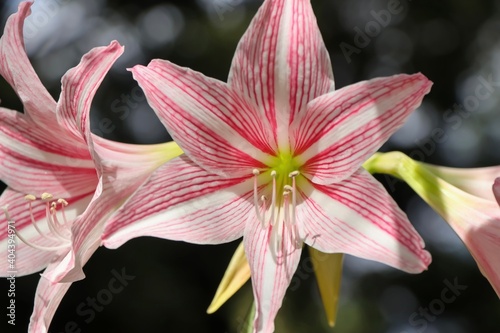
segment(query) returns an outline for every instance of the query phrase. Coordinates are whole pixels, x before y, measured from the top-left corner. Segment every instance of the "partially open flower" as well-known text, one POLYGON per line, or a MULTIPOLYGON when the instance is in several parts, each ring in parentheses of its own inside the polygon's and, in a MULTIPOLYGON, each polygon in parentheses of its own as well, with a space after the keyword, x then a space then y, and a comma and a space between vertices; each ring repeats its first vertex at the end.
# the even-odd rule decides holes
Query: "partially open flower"
MULTIPOLYGON (((426 202, 439 214, 445 219, 465 244, 477 263, 480 270, 500 297, 500 234, 500 209, 491 189, 491 185, 496 176, 500 173, 500 166, 481 168, 463 169, 444 167, 418 162, 399 152, 377 153, 363 165, 372 173, 384 173, 392 175, 403 180, 426 202)), ((497 185, 495 180, 494 191, 497 185)))

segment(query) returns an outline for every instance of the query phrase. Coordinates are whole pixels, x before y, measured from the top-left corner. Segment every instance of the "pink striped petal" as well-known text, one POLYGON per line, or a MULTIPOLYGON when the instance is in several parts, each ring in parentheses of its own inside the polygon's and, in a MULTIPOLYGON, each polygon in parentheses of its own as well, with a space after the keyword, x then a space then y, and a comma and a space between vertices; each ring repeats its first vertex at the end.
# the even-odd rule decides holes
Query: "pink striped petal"
MULTIPOLYGON (((89 160, 90 156, 88 152, 88 148, 82 139, 76 140, 72 140, 63 129, 55 122, 51 123, 51 126, 45 126, 35 122, 25 114, 4 108, 0 108, 0 140, 1 145, 7 147, 11 150, 16 150, 20 153, 29 154, 32 145, 37 151, 40 150, 53 155, 62 155, 66 159, 71 158, 85 160, 89 160)), ((83 161, 78 164, 86 164, 83 161)))
POLYGON ((212 244, 229 242, 242 236, 246 217, 253 208, 252 178, 222 178, 218 175, 210 174, 183 155, 163 165, 154 172, 147 182, 142 185, 132 197, 112 218, 107 224, 103 237, 103 244, 110 248, 116 248, 132 238, 143 236, 152 236, 195 243, 212 244))
MULTIPOLYGON (((83 266, 97 249, 101 244, 101 237, 104 229, 104 225, 110 215, 114 213, 133 191, 136 187, 125 188, 124 186, 117 188, 113 186, 115 183, 114 179, 104 176, 95 193, 94 196, 84 212, 74 220, 73 225, 71 229, 72 235, 71 249, 59 263, 58 268, 49 272, 45 272, 43 276, 53 282, 73 282, 84 278, 83 266), (122 192, 118 191, 121 188, 122 192)), ((143 181, 147 177, 143 177, 143 181)), ((139 177, 138 181, 142 180, 139 177)))
POLYGON ((143 89, 150 104, 176 141, 189 156, 202 167, 214 173, 228 176, 237 177, 251 175, 252 169, 263 167, 263 161, 276 150, 275 144, 269 141, 270 131, 254 105, 236 93, 224 83, 204 76, 200 73, 179 67, 169 62, 160 60, 153 60, 147 67, 137 66, 132 69, 135 78, 143 89))
MULTIPOLYGON (((487 278, 497 294, 500 298, 500 258, 498 254, 500 250, 500 209, 496 201, 482 198, 466 192, 441 178, 445 173, 433 173, 437 170, 443 171, 441 167, 416 162, 403 155, 401 162, 405 167, 398 170, 397 175, 406 181, 452 228, 464 243, 475 260, 482 274, 487 278), (427 191, 432 187, 436 191, 427 191)), ((480 172, 481 168, 476 170, 480 172)))
POLYGON ((101 236, 103 231, 103 227, 107 217, 117 210, 120 205, 126 198, 126 193, 122 194, 114 192, 112 186, 102 186, 100 183, 93 197, 83 213, 74 220, 71 229, 72 233, 71 248, 66 254, 58 263, 57 268, 44 272, 43 276, 52 282, 56 283, 61 282, 73 282, 84 278, 83 266, 97 249, 101 244, 101 236))
POLYGON ((426 269, 431 261, 430 254, 423 249, 424 243, 405 215, 379 182, 363 169, 360 169, 350 177, 341 183, 331 185, 301 184, 301 189, 304 200, 303 204, 299 205, 297 213, 297 221, 303 221, 302 233, 305 243, 325 253, 345 253, 366 259, 378 261, 410 273, 418 273, 426 269))
MULTIPOLYGON (((56 311, 64 296, 72 283, 54 283, 41 276, 38 284, 35 297, 34 308, 30 321, 28 332, 31 333, 48 333, 49 327, 56 311)), ((48 266, 47 270, 52 270, 55 263, 48 266)))
POLYGON ((150 175, 157 168, 163 163, 181 154, 181 150, 174 142, 152 145, 134 145, 115 142, 91 135, 91 139, 93 143, 95 154, 101 161, 102 174, 94 196, 83 214, 74 221, 72 229, 72 247, 60 264, 59 268, 44 276, 54 282, 71 282, 84 278, 82 269, 83 265, 101 244, 101 236, 103 232, 105 222, 150 175))
POLYGON ((500 166, 496 166, 477 168, 458 168, 446 167, 423 163, 424 166, 437 176, 442 179, 465 192, 488 200, 496 200, 492 191, 492 185, 495 180, 500 174, 500 166))
POLYGON ((230 71, 228 82, 232 87, 242 92, 249 97, 262 108, 275 133, 281 137, 280 144, 288 141, 288 126, 298 113, 304 110, 307 103, 313 99, 334 89, 333 76, 329 56, 324 44, 309 0, 267 0, 261 7, 238 45, 230 71))
POLYGON ((112 41, 109 46, 103 47, 96 47, 82 57, 80 64, 67 72, 62 79, 62 87, 61 96, 57 106, 57 118, 60 125, 67 129, 68 135, 72 135, 77 140, 88 140, 87 138, 90 134, 90 127, 89 113, 92 100, 99 86, 107 73, 115 61, 123 52, 123 47, 118 42, 112 41))
POLYGON ((278 223, 274 228, 280 228, 278 232, 282 237, 284 241, 279 244, 273 242, 272 231, 272 227, 263 229, 260 222, 255 218, 255 214, 252 212, 249 217, 245 230, 244 239, 244 245, 246 254, 251 271, 251 278, 256 309, 256 314, 254 322, 254 332, 263 333, 270 333, 274 332, 274 320, 279 309, 280 309, 286 291, 297 268, 302 250, 300 246, 298 250, 290 240, 291 238, 289 234, 290 230, 284 227, 284 223, 278 223))
POLYGON ((0 151, 2 155, 0 162, 0 178, 9 186, 21 192, 39 195, 44 192, 48 192, 58 197, 66 198, 92 192, 97 184, 97 178, 94 165, 90 159, 87 147, 82 148, 77 145, 69 144, 62 142, 56 144, 56 139, 49 139, 51 134, 37 125, 33 124, 31 119, 18 112, 4 109, 0 109, 0 151))
POLYGON ((52 128, 56 122, 55 110, 56 108, 56 103, 40 81, 29 60, 25 50, 23 32, 24 19, 31 13, 30 9, 32 2, 25 1, 19 4, 18 12, 10 16, 6 23, 4 33, 0 40, 0 73, 13 88, 19 96, 24 106, 26 114, 36 123, 43 127, 52 128))
POLYGON ((330 93, 317 98, 308 104, 307 111, 292 124, 291 133, 292 146, 298 158, 304 166, 302 170, 303 174, 316 184, 330 184, 347 178, 359 168, 363 162, 381 146, 396 130, 400 128, 410 113, 419 106, 425 94, 429 92, 432 84, 422 73, 414 75, 397 75, 386 78, 379 78, 361 82, 330 93))
MULTIPOLYGON (((482 273, 488 280, 496 292, 498 297, 500 297, 500 258, 498 254, 500 250, 500 214, 498 206, 495 206, 496 211, 489 209, 490 219, 482 220, 479 226, 473 226, 464 233, 451 222, 450 224, 464 242, 477 263, 479 268, 482 273)), ((477 218, 477 213, 475 214, 474 218, 477 218)))
POLYGON ((150 174, 153 170, 175 157, 180 156, 183 152, 175 142, 168 142, 164 143, 147 145, 129 144, 108 140, 91 133, 91 139, 93 143, 95 155, 99 157, 108 172, 113 173, 115 178, 120 178, 116 185, 123 184, 122 181, 126 181, 135 180, 140 174, 150 174), (122 171, 118 175, 117 171, 122 171))
MULTIPOLYGON (((43 236, 36 230, 32 223, 28 204, 24 198, 24 194, 10 190, 8 187, 2 194, 0 198, 0 207, 7 207, 11 223, 22 237, 31 243, 44 247, 51 247, 65 245, 61 240, 47 238, 50 237, 55 238, 54 233, 49 230, 46 217, 45 204, 39 201, 33 202, 33 216, 38 228, 42 231, 43 236)), ((59 254, 65 252, 70 248, 69 243, 67 248, 53 251, 44 251, 27 245, 15 236, 15 248, 16 260, 14 269, 10 269, 7 260, 0 261, 0 276, 8 276, 8 271, 15 270, 17 276, 27 275, 41 270, 59 254)), ((68 198, 69 205, 65 210, 66 217, 71 221, 84 211, 89 201, 91 196, 87 195, 79 198, 68 198)), ((8 240, 9 238, 7 225, 8 223, 6 216, 0 210, 0 225, 6 226, 0 230, 0 248, 7 249, 8 240)), ((64 220, 60 211, 57 215, 59 220, 64 220)))

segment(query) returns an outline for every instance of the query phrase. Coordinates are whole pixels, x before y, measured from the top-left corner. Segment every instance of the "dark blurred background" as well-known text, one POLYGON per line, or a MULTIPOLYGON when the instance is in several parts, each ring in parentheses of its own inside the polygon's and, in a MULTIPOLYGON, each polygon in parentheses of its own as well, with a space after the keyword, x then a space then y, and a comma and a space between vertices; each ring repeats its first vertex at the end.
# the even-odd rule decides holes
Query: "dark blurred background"
MULTIPOLYGON (((392 0, 311 0, 318 22, 332 60, 337 88, 377 76, 421 72, 435 82, 432 91, 402 130, 395 134, 382 149, 403 151, 420 160, 456 167, 474 167, 500 164, 500 119, 497 115, 500 102, 500 2, 493 0, 468 1, 392 0), (446 138, 437 142, 431 139, 436 128, 444 131, 446 138), (477 88, 492 92, 487 98, 477 99, 477 88)), ((173 1, 37 0, 26 28, 26 47, 36 71, 54 97, 59 96, 61 76, 78 62, 82 55, 95 46, 106 45, 115 38, 127 49, 102 85, 93 103, 92 128, 99 135, 124 142, 143 143, 162 142, 171 139, 144 100, 144 96, 125 68, 138 64, 146 64, 153 58, 167 59, 225 81, 232 57, 238 41, 262 1, 226 0, 173 1)), ((333 329, 328 328, 314 277, 307 260, 300 264, 297 287, 289 291, 276 321, 278 332, 393 333, 499 333, 500 322, 498 298, 461 242, 446 224, 404 184, 382 176, 380 180, 385 184, 424 238, 433 258, 429 270, 419 275, 410 275, 376 263, 346 256, 337 326, 333 329), (451 303, 442 303, 442 292, 448 283, 466 286, 451 303)), ((205 313, 237 243, 215 246, 198 246, 149 238, 132 240, 118 250, 99 249, 84 268, 88 278, 73 285, 55 315, 50 332, 72 332, 65 327, 71 321, 83 332, 242 332, 252 301, 249 283, 213 316, 205 313), (123 270, 135 278, 90 320, 90 315, 80 316, 75 309, 106 288, 115 271, 123 270)), ((33 275, 17 279, 16 309, 17 313, 15 332, 26 332, 38 277, 33 275)), ((22 110, 22 106, 11 88, 0 80, 2 106, 22 110)), ((0 8, 2 30, 8 16, 16 11, 18 1, 4 0, 0 8)), ((0 294, 7 294, 7 284, 3 279, 0 284, 0 294)), ((6 316, 2 314, 2 325, 6 324, 6 316)))

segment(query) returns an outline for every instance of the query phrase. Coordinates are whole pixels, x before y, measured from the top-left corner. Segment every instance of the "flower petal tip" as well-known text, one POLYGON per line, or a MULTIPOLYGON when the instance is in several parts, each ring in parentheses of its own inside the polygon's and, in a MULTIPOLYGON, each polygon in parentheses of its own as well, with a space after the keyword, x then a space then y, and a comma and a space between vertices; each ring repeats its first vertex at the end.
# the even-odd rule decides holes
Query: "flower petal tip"
POLYGON ((145 66, 141 65, 135 65, 135 66, 127 68, 127 71, 129 71, 133 73, 134 73, 142 69, 142 68, 146 68, 145 66))
POLYGON ((421 259, 420 263, 413 268, 408 269, 408 273, 417 274, 419 274, 423 272, 428 270, 428 266, 430 265, 432 261, 432 257, 430 253, 426 250, 422 250, 421 255, 421 259))
POLYGON ((425 87, 425 94, 429 93, 433 84, 433 82, 420 72, 417 73, 413 75, 419 76, 418 77, 419 79, 422 83, 423 87, 425 87))

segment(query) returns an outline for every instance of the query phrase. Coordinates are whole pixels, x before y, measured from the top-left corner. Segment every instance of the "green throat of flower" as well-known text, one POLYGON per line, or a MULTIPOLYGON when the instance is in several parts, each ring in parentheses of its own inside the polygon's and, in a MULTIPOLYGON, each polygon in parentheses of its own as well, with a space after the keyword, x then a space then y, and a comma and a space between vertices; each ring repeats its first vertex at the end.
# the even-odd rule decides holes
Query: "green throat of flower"
MULTIPOLYGON (((261 169, 253 169, 254 181, 254 202, 257 218, 261 223, 263 228, 274 227, 283 222, 285 227, 291 228, 293 243, 299 243, 298 232, 296 222, 296 210, 298 198, 297 184, 303 176, 300 173, 300 165, 297 160, 291 153, 280 153, 267 164, 267 168, 261 169)), ((281 245, 281 236, 274 232, 272 238, 277 238, 277 245, 281 245)))

